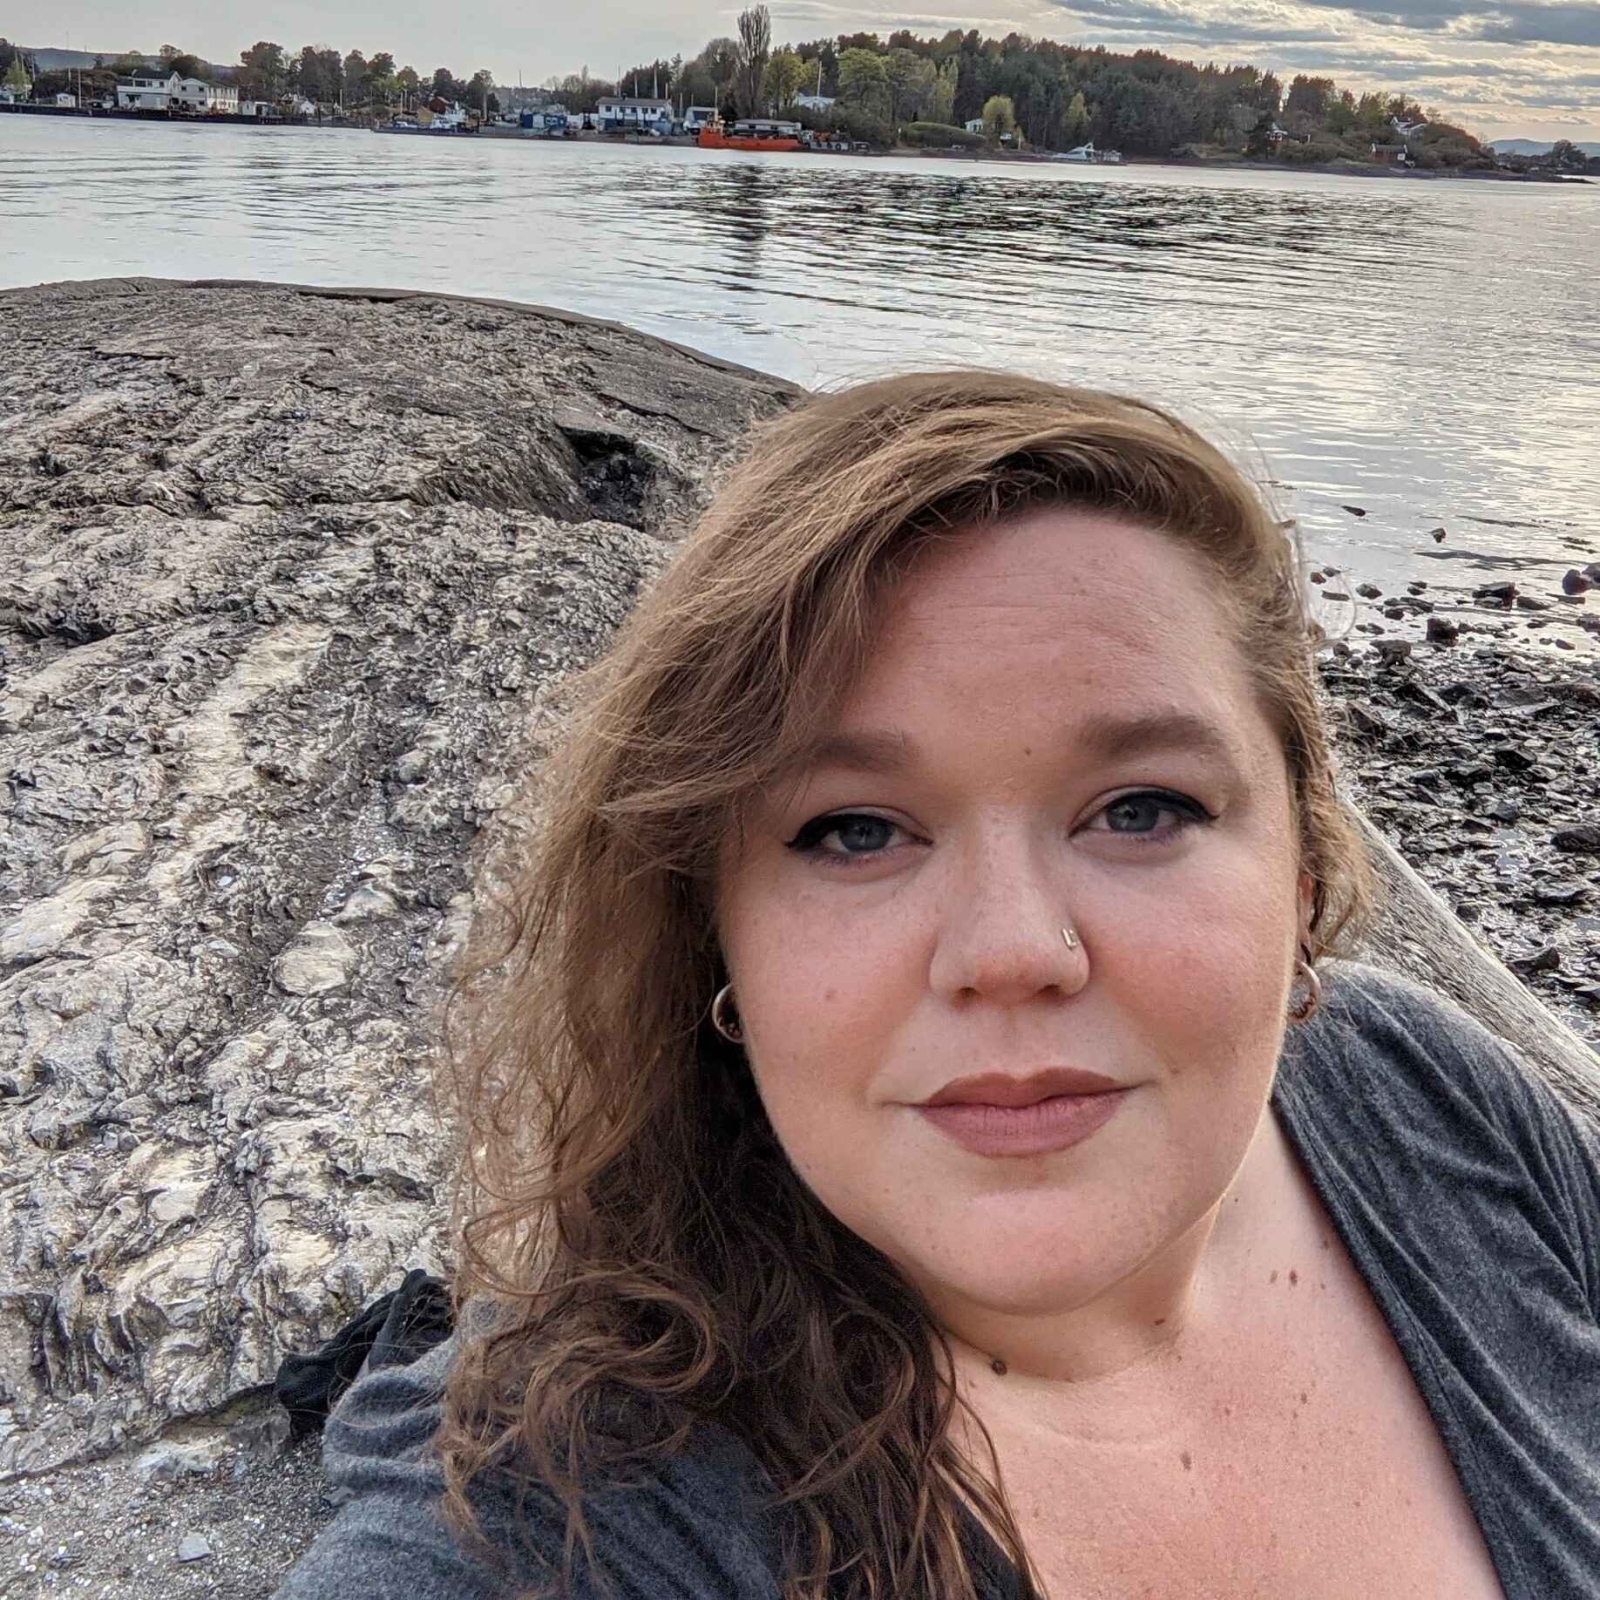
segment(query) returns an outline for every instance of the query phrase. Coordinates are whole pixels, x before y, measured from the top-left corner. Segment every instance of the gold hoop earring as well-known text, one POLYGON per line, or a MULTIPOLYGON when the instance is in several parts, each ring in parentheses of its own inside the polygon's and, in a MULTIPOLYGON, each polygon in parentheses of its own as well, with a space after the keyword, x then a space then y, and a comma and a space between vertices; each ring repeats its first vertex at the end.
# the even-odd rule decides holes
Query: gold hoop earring
POLYGON ((713 1000, 710 1014, 713 1025, 723 1037, 734 1043, 743 1043, 743 1032, 736 1012, 732 1006, 732 983, 727 983, 719 990, 713 1000))
POLYGON ((1290 1019, 1297 1024, 1306 1022, 1319 1010, 1322 1003, 1322 985, 1320 977, 1315 968, 1303 955, 1297 963, 1296 977, 1305 986, 1305 993, 1299 1001, 1291 1005, 1289 1013, 1290 1019))

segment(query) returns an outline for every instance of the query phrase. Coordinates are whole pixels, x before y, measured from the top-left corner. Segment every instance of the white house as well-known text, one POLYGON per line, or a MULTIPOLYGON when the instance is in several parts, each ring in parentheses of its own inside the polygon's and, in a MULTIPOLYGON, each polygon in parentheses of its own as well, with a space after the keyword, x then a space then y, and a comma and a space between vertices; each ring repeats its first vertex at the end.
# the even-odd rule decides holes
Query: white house
POLYGON ((986 126, 982 116, 969 119, 964 124, 965 131, 970 134, 984 135, 986 126))
POLYGON ((68 92, 57 92, 54 102, 57 108, 75 108, 77 104, 77 98, 75 94, 68 92))
POLYGON ((685 111, 682 121, 686 132, 697 132, 702 127, 715 121, 717 115, 716 108, 705 106, 688 106, 685 111))
POLYGON ((600 128, 604 131, 636 129, 656 129, 663 121, 670 127, 673 114, 670 101, 652 98, 620 97, 603 97, 598 101, 597 117, 600 128))
POLYGON ((175 72, 163 74, 151 70, 127 80, 118 80, 116 85, 117 105, 120 109, 168 110, 171 94, 181 81, 175 72))
POLYGON ((825 112, 831 110, 835 103, 835 97, 815 93, 813 94, 799 94, 794 97, 793 103, 795 107, 802 108, 817 112, 825 112))
POLYGON ((178 79, 169 93, 169 109, 206 113, 238 113, 240 94, 236 86, 211 83, 197 78, 178 79))

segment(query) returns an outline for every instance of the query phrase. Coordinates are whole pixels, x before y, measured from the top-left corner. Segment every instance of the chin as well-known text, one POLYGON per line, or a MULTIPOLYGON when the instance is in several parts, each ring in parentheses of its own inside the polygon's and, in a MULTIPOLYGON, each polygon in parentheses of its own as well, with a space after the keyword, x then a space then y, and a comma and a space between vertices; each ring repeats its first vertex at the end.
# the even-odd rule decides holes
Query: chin
POLYGON ((1022 1317, 1061 1316, 1089 1303, 1138 1267, 1142 1258, 1137 1251, 1088 1254, 1063 1243, 1058 1230, 1050 1233, 1017 1233, 1006 1239, 1002 1248, 987 1234, 926 1241, 886 1252, 932 1302, 954 1298, 998 1315, 1022 1317))

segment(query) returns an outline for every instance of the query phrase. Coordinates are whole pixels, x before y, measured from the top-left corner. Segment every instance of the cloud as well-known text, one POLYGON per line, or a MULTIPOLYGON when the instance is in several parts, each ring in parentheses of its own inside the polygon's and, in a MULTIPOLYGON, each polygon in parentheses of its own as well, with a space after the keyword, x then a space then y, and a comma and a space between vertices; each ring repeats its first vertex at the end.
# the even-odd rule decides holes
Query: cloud
POLYGON ((1487 40, 1499 42, 1544 42, 1600 49, 1600 4, 1565 3, 1549 4, 1525 3, 1501 8, 1502 14, 1488 21, 1478 36, 1487 40))
POLYGON ((1398 7, 1394 0, 1299 0, 1304 5, 1347 12, 1366 21, 1406 29, 1429 32, 1449 31, 1461 38, 1491 42, 1548 43, 1600 48, 1600 4, 1593 0, 1402 0, 1398 7))
POLYGON ((1235 7, 1222 17, 1181 10, 1156 0, 1049 0, 1050 4, 1076 16, 1093 19, 1102 31, 1145 35, 1156 34, 1163 38, 1233 43, 1338 41, 1339 36, 1324 25, 1297 24, 1286 21, 1281 13, 1240 16, 1235 7))

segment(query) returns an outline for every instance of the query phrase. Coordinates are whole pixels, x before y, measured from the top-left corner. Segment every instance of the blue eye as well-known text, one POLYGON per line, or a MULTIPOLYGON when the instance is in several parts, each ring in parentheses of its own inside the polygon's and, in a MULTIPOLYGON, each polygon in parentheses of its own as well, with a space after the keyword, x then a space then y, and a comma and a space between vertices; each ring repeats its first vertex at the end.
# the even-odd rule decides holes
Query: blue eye
POLYGON ((817 818, 805 825, 789 843, 789 848, 803 853, 808 852, 839 856, 863 856, 879 853, 891 843, 894 835, 901 831, 895 823, 870 814, 837 813, 817 818), (837 842, 833 847, 824 848, 824 841, 831 838, 837 842))
POLYGON ((1122 796, 1109 803, 1093 821, 1104 824, 1104 831, 1135 836, 1176 832, 1195 824, 1212 820, 1211 815, 1195 801, 1168 791, 1147 791, 1122 796))

